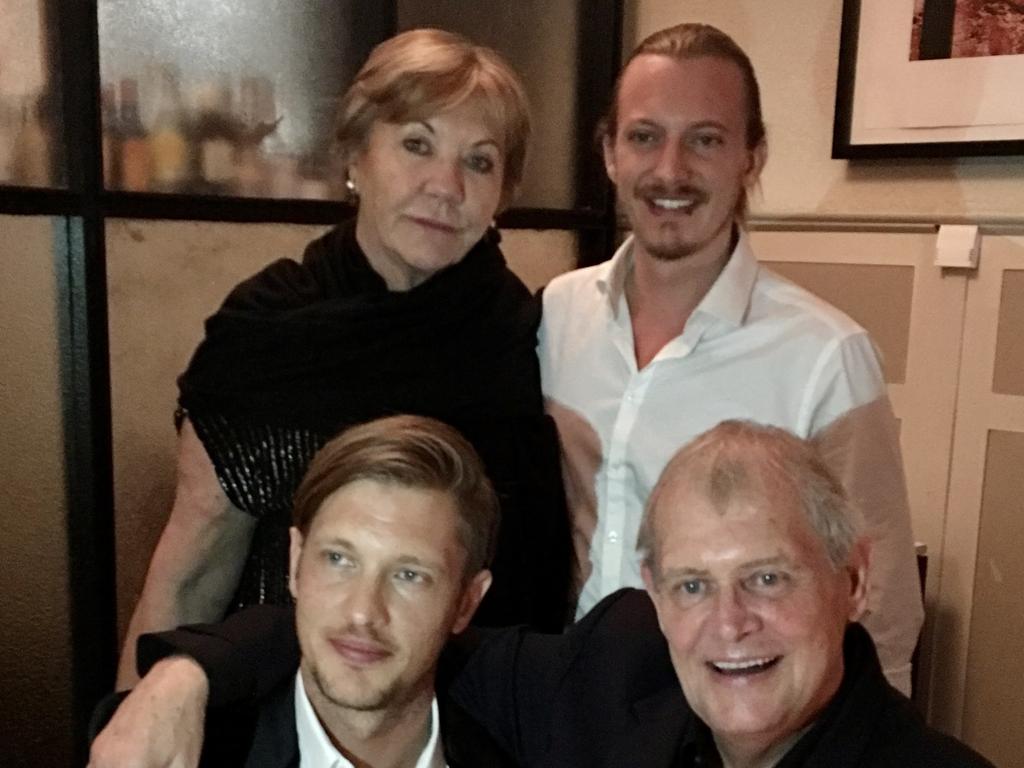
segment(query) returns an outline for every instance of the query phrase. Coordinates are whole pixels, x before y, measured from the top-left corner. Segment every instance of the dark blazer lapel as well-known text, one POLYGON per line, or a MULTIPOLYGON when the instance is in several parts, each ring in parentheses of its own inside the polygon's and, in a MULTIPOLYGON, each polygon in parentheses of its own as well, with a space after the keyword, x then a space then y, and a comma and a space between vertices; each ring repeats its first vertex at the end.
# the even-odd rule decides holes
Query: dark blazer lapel
POLYGON ((271 693, 260 709, 250 750, 244 768, 296 768, 299 764, 299 755, 295 716, 295 677, 290 677, 271 693))
POLYGON ((630 709, 634 722, 634 727, 624 735, 609 756, 606 765, 610 768, 635 768, 639 766, 646 768, 670 768, 674 763, 682 738, 693 716, 678 688, 674 687, 635 702, 630 709))

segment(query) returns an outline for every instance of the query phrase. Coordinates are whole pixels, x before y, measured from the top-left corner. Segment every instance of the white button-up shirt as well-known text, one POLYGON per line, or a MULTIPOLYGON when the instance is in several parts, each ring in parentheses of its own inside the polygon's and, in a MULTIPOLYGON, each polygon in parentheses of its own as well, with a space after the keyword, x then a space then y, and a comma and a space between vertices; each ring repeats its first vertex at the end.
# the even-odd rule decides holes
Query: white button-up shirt
MULTIPOLYGON (((295 693, 295 717, 300 758, 300 768, 354 768, 351 762, 342 755, 333 744, 316 714, 306 693, 300 672, 296 674, 295 693)), ((442 743, 439 737, 439 715, 436 697, 432 703, 430 733, 427 743, 415 764, 415 768, 447 768, 442 743)))
POLYGON ((688 320, 682 334, 665 345, 648 365, 638 371, 624 283, 632 264, 632 239, 628 239, 609 262, 561 275, 546 287, 539 349, 543 390, 562 442, 564 470, 582 584, 576 617, 581 616, 606 594, 625 586, 642 586, 635 547, 644 504, 666 463, 683 444, 725 419, 747 419, 784 428, 802 437, 819 438, 824 455, 864 514, 874 542, 869 616, 864 622, 873 635, 889 678, 909 691, 909 662, 923 617, 897 431, 874 346, 865 331, 837 309, 758 264, 743 233, 723 271, 688 320))

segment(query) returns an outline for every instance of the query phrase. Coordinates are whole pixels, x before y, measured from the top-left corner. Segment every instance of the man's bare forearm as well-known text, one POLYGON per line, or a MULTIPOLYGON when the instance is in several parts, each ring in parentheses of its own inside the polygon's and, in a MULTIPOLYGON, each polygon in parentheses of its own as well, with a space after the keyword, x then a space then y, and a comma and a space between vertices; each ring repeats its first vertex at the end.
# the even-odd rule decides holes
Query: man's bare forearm
POLYGON ((89 768, 193 768, 198 765, 203 739, 203 730, 208 694, 208 683, 202 668, 188 657, 174 657, 159 661, 121 703, 105 727, 91 745, 89 768))

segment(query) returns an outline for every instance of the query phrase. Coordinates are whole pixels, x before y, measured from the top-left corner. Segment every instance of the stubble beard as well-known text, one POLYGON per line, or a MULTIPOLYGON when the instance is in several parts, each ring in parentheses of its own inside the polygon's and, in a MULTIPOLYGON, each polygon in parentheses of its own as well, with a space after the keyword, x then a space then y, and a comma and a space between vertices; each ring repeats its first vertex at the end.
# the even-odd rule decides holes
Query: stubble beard
POLYGON ((712 236, 703 241, 687 238, 685 234, 676 231, 674 227, 669 227, 665 237, 658 237, 661 233, 656 230, 653 238, 646 238, 641 231, 634 230, 634 235, 639 245, 646 254, 656 261, 664 263, 672 263, 686 260, 702 250, 721 232, 721 228, 716 229, 712 236))
POLYGON ((697 244, 686 242, 669 245, 663 245, 659 243, 641 243, 646 253, 655 260, 662 262, 669 263, 683 260, 693 255, 700 248, 697 244))
POLYGON ((346 695, 336 690, 327 677, 315 663, 310 665, 310 675, 321 698, 332 705, 341 709, 359 712, 373 712, 387 710, 393 708, 400 697, 399 693, 401 686, 400 681, 396 679, 379 688, 369 688, 362 690, 356 695, 346 695))
MULTIPOLYGON (((678 262, 689 258, 702 251, 712 243, 724 232, 731 232, 735 222, 735 217, 731 213, 723 218, 709 235, 698 240, 687 237, 685 233, 677 231, 673 225, 665 228, 669 230, 666 237, 657 237, 661 233, 655 230, 655 237, 649 240, 643 236, 642 232, 634 229, 634 235, 638 243, 645 253, 655 260, 664 263, 678 262)), ((688 225, 690 222, 681 222, 688 225)))

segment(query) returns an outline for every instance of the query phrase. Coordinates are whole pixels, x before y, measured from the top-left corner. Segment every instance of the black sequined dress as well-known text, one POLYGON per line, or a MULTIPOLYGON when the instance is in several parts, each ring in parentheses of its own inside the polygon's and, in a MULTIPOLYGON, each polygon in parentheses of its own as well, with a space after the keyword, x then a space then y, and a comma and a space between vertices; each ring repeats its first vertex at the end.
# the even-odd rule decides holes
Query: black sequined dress
POLYGON ((365 260, 349 223, 331 231, 308 246, 301 263, 282 259, 236 287, 206 325, 206 335, 180 379, 180 413, 188 417, 212 461, 223 489, 236 507, 260 519, 235 604, 288 603, 287 558, 291 497, 310 459, 320 446, 347 426, 398 412, 435 417, 459 429, 480 453, 503 504, 493 585, 477 616, 477 623, 495 625, 526 623, 542 629, 561 630, 567 613, 570 556, 568 526, 554 425, 543 412, 535 347, 540 306, 506 266, 494 233, 477 244, 463 260, 407 292, 391 292, 365 260))

